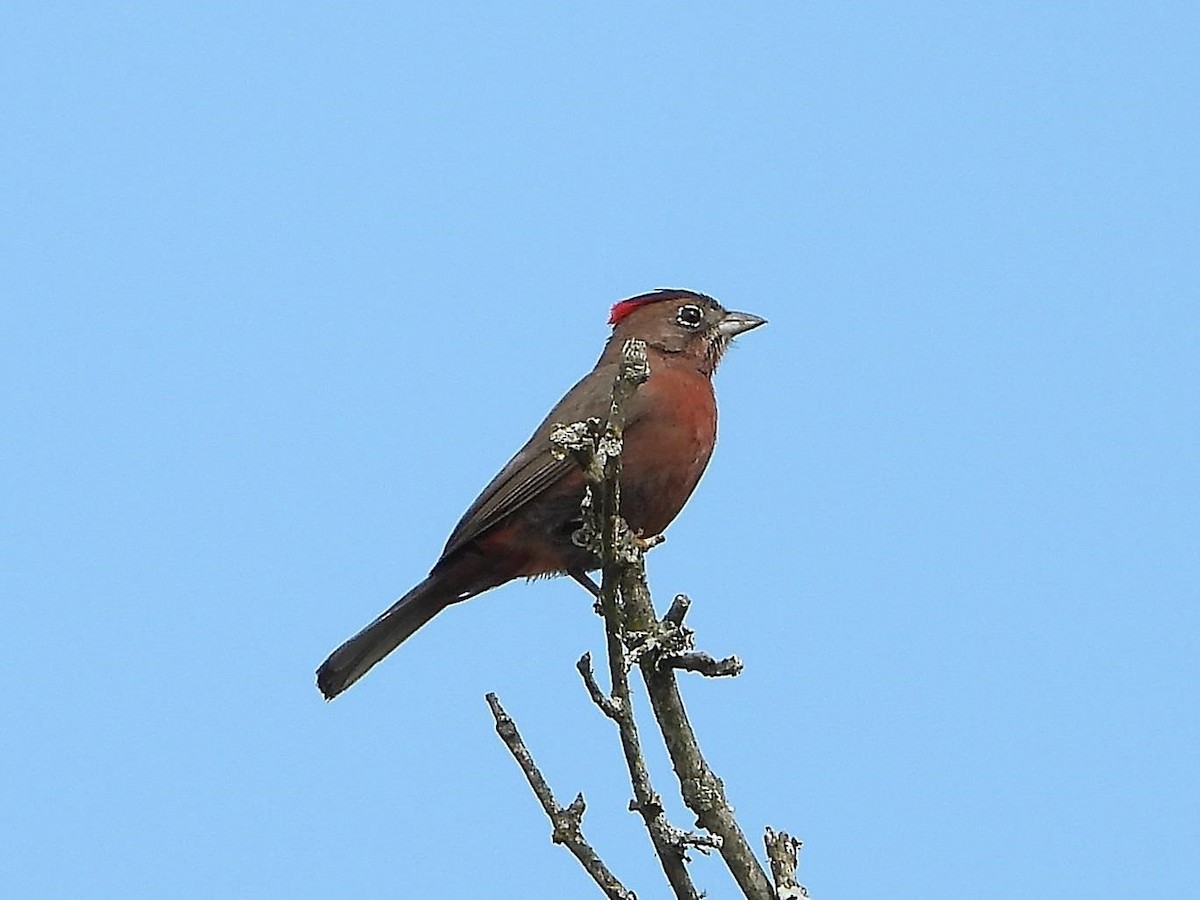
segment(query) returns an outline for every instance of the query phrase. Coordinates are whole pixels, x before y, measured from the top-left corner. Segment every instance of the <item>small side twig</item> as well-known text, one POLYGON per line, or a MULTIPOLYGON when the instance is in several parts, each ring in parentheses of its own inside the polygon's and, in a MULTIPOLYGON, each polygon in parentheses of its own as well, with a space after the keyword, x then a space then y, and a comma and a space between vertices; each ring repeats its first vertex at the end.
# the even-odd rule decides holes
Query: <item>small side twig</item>
POLYGON ((732 677, 741 674, 745 666, 737 655, 718 660, 707 653, 695 649, 694 632, 682 623, 690 607, 691 601, 686 595, 679 594, 662 619, 653 624, 650 633, 627 634, 627 644, 630 648, 628 659, 630 665, 640 664, 643 657, 651 657, 659 670, 676 669, 694 672, 709 677, 732 677))
POLYGON ((659 667, 684 670, 698 673, 707 677, 732 677, 740 675, 744 668, 744 664, 738 656, 732 656, 719 660, 702 651, 693 651, 685 653, 663 656, 659 667))
POLYGON ((581 825, 586 806, 582 793, 567 807, 560 807, 517 730, 515 723, 502 706, 495 693, 487 693, 486 698, 496 723, 497 732, 519 765, 553 825, 552 839, 554 843, 565 845, 610 900, 637 900, 636 895, 621 884, 582 835, 581 825))
POLYGON ((621 705, 618 700, 604 693, 596 681, 592 666, 591 653, 587 652, 579 659, 576 666, 582 677, 589 694, 593 701, 608 718, 616 720, 621 713, 621 705))
POLYGON ((765 829, 764 841, 776 888, 777 900, 804 900, 810 896, 807 889, 796 880, 799 856, 803 842, 785 832, 776 832, 769 827, 765 829))
POLYGON ((722 840, 719 836, 692 831, 688 831, 672 828, 673 840, 683 848, 694 848, 707 857, 714 850, 720 851, 722 840))

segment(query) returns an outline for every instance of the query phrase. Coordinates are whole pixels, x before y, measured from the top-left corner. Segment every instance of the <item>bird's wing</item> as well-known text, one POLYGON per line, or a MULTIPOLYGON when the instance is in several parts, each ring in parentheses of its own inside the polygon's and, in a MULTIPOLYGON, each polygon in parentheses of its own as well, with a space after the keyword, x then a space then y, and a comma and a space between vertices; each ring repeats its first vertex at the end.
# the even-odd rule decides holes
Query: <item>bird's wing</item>
POLYGON ((551 485, 578 468, 571 458, 556 460, 550 451, 549 434, 555 424, 572 422, 607 413, 616 366, 604 365, 593 370, 569 391, 551 411, 526 444, 487 486, 463 516, 448 539, 441 558, 446 557, 523 506, 551 485))
POLYGON ((547 435, 546 450, 535 455, 525 453, 528 447, 520 453, 498 474, 464 515, 449 538, 441 556, 446 557, 521 507, 576 467, 571 459, 557 460, 550 453, 547 435))

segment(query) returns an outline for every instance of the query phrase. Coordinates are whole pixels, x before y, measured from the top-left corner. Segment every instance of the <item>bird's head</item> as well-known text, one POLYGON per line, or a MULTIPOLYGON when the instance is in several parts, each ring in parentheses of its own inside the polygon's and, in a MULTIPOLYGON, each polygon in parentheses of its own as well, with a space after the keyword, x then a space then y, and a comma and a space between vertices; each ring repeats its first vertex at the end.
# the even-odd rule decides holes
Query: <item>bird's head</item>
POLYGON ((608 347, 622 347, 626 339, 637 338, 665 354, 678 354, 695 360, 702 371, 710 374, 714 371, 731 339, 737 335, 762 325, 766 320, 758 316, 742 312, 728 311, 713 297, 686 289, 659 289, 619 301, 612 307, 609 323, 615 327, 608 347))

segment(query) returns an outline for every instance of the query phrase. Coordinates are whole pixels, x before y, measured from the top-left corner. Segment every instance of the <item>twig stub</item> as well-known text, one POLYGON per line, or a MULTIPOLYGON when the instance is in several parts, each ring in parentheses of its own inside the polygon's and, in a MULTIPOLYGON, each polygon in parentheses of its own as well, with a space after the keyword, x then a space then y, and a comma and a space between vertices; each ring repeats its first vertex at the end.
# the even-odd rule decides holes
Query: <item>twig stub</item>
POLYGON ((778 900, 804 900, 810 896, 807 889, 796 880, 800 850, 803 842, 785 832, 776 833, 771 827, 765 829, 764 842, 776 888, 778 900))

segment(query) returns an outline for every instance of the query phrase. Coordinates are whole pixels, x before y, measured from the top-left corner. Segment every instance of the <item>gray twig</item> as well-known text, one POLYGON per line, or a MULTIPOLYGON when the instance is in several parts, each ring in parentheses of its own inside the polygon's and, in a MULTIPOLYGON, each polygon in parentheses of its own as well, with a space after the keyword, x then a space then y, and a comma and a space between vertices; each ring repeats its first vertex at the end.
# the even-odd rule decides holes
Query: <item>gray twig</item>
POLYGON ((691 651, 685 653, 664 655, 660 661, 659 668, 679 669, 698 673, 707 677, 731 677, 739 675, 744 670, 744 664, 737 655, 718 660, 703 651, 691 651))
POLYGON ((567 807, 560 807, 521 737, 515 723, 502 706, 494 693, 487 693, 486 698, 496 723, 497 732, 517 762, 553 825, 552 841, 567 847, 610 900, 637 900, 636 895, 621 884, 582 835, 581 825, 586 806, 582 793, 567 807))
POLYGON ((590 696, 593 701, 608 718, 615 720, 620 715, 621 705, 618 701, 604 693, 596 681, 592 666, 591 656, 590 652, 584 654, 577 663, 577 669, 580 673, 590 696))

